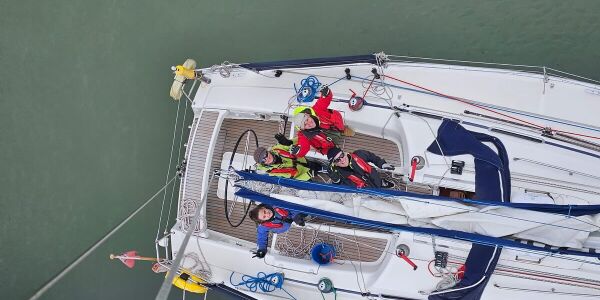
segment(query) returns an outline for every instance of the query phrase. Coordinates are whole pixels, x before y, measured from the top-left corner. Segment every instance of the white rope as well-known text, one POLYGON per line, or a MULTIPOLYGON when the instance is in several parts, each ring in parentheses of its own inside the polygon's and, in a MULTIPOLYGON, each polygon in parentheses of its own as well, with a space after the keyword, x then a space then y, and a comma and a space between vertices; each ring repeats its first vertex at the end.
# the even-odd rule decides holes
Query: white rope
POLYGON ((49 281, 36 292, 29 300, 34 300, 38 299, 49 289, 55 284, 70 271, 80 263, 96 249, 115 233, 131 219, 145 207, 169 185, 177 177, 174 176, 160 189, 151 197, 138 208, 116 226, 102 238, 98 241, 75 260, 49 281))
MULTIPOLYGON (((165 185, 168 180, 170 173, 172 162, 176 133, 177 125, 179 116, 180 106, 182 106, 178 103, 177 107, 176 118, 174 124, 173 132, 172 137, 172 142, 171 146, 170 155, 167 172, 165 176, 165 185)), ((160 227, 161 227, 164 208, 164 206, 166 199, 166 189, 163 195, 163 199, 161 204, 161 208, 159 220, 156 233, 155 242, 159 240, 160 231, 160 227)), ((157 253, 156 253, 158 258, 159 254, 157 253)))
MULTIPOLYGON (((177 153, 177 157, 181 156, 181 151, 183 139, 183 135, 185 126, 185 122, 188 108, 188 104, 186 101, 185 108, 182 122, 180 128, 180 132, 179 145, 177 153)), ((167 218, 163 232, 163 234, 167 234, 168 231, 167 231, 169 224, 172 209, 173 198, 174 200, 175 185, 173 185, 171 191, 171 195, 169 204, 168 209, 168 214, 167 218)))
MULTIPOLYGON (((184 253, 187 246, 192 235, 195 230, 188 230, 177 252, 176 258, 173 262, 173 268, 178 269, 182 262, 185 253, 184 253)), ((163 282, 159 291, 155 299, 158 300, 165 300, 168 298, 171 287, 171 283, 174 279, 176 275, 176 272, 170 272, 163 282)), ((207 193, 203 193, 202 197, 196 206, 196 210, 192 220, 189 224, 197 224, 201 219, 202 206, 206 200, 207 193)), ((213 175, 210 179, 208 185, 209 187, 215 177, 213 173, 213 175)))
MULTIPOLYGON (((171 283, 174 279, 176 275, 176 272, 170 272, 163 282, 163 283, 155 299, 158 300, 167 300, 168 296, 171 289, 171 283)), ((175 270, 179 267, 182 261, 184 254, 185 250, 193 232, 193 230, 188 230, 177 252, 177 255, 173 263, 175 270)), ((199 221, 201 214, 202 209, 197 209, 195 213, 194 217, 191 223, 194 224, 199 221)), ((206 197, 204 193, 200 202, 199 206, 203 203, 206 197)))

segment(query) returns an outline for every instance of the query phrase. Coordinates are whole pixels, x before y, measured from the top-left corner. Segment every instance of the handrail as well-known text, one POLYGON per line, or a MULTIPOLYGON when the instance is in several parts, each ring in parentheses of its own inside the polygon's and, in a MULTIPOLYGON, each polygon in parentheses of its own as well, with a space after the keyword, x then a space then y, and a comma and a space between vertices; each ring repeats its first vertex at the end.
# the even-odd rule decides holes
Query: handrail
MULTIPOLYGON (((531 73, 535 73, 543 75, 551 75, 562 78, 582 80, 588 82, 586 83, 600 84, 599 80, 586 77, 544 66, 528 65, 517 64, 497 63, 476 61, 445 59, 412 56, 396 55, 387 55, 387 57, 403 58, 416 60, 420 60, 426 63, 431 62, 461 63, 484 66, 494 66, 502 68, 506 70, 514 70, 505 67, 515 67, 514 71, 522 71, 531 73), (524 70, 518 68, 524 68, 524 70)), ((416 61, 396 60, 391 59, 392 62, 414 62, 416 61)), ((460 66, 462 65, 452 64, 454 66, 460 66)))

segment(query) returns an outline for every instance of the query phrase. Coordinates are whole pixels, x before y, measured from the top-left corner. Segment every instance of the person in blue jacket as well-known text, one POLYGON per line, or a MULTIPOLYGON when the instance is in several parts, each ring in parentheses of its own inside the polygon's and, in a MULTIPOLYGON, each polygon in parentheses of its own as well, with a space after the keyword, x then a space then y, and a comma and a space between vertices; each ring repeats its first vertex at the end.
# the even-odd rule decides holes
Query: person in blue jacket
POLYGON ((257 231, 257 249, 254 253, 253 257, 262 258, 266 255, 268 243, 269 232, 280 233, 286 232, 290 227, 291 223, 293 222, 300 226, 304 226, 306 214, 293 212, 282 208, 274 207, 264 204, 260 204, 249 212, 249 217, 258 224, 257 231))

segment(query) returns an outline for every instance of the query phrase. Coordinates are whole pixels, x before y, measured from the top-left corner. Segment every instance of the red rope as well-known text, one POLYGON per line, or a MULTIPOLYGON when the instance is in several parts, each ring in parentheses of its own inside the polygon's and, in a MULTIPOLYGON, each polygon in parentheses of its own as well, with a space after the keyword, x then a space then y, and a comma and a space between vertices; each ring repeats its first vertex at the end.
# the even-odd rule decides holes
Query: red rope
MULTIPOLYGON (((383 76, 411 86, 430 92, 437 95, 457 101, 470 105, 489 112, 503 116, 507 118, 511 119, 536 127, 540 129, 544 129, 545 127, 525 120, 502 113, 495 110, 484 107, 464 100, 460 98, 449 95, 417 85, 388 75, 383 75, 383 76)), ((600 139, 600 137, 593 136, 571 132, 559 130, 552 130, 560 133, 568 134, 595 139, 600 139)))
POLYGON ((376 76, 374 76, 370 83, 368 87, 365 91, 363 95, 363 99, 364 99, 367 93, 372 85, 373 81, 374 83, 375 77, 376 76))

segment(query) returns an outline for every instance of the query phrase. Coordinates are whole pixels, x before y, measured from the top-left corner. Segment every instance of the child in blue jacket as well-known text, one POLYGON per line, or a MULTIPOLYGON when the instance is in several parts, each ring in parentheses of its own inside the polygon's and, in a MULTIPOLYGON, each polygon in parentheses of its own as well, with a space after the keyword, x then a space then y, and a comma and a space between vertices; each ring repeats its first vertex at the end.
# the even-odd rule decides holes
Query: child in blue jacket
POLYGON ((267 249, 269 232, 280 233, 286 232, 289 228, 292 222, 294 222, 301 227, 305 225, 304 219, 306 215, 302 213, 296 213, 282 208, 274 207, 264 204, 260 204, 249 212, 249 217, 258 224, 257 231, 257 244, 258 248, 253 257, 262 258, 266 255, 267 249))

